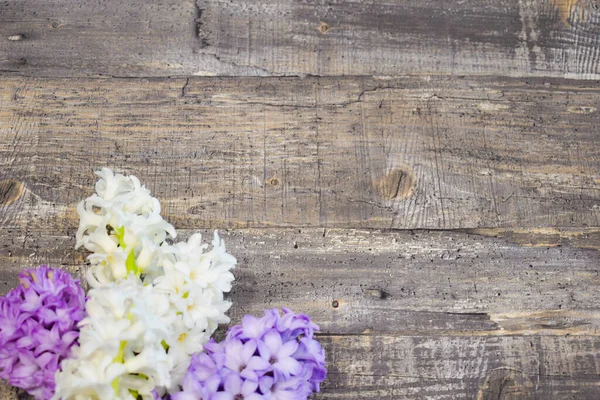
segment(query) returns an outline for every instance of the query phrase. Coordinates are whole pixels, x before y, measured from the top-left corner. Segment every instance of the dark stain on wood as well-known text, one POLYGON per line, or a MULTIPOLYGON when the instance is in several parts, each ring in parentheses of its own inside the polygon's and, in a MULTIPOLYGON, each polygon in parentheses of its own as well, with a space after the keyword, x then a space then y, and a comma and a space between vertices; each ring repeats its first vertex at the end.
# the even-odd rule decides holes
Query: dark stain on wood
POLYGON ((370 288, 365 290, 365 295, 371 298, 383 300, 389 299, 390 295, 389 293, 381 289, 375 288, 370 288))

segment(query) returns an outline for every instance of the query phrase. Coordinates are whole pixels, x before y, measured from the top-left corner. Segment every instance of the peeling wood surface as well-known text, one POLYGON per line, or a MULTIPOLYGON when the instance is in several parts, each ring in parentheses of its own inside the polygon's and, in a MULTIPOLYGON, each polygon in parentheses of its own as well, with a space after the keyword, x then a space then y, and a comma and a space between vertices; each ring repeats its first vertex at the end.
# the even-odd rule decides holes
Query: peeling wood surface
POLYGON ((600 148, 595 127, 600 125, 600 85, 557 80, 427 77, 382 80, 369 78, 331 78, 91 79, 78 80, 5 78, 0 83, 0 118, 7 123, 0 125, 0 186, 3 202, 0 217, 6 226, 23 226, 38 230, 50 224, 60 233, 72 232, 76 225, 75 204, 90 194, 95 180, 90 169, 104 165, 139 176, 163 201, 165 214, 179 227, 323 227, 437 229, 520 228, 579 228, 600 226, 600 148))
POLYGON ((369 1, 345 0, 327 2, 312 0, 302 1, 282 0, 174 0, 151 2, 139 0, 94 2, 89 0, 54 1, 42 0, 11 0, 3 2, 0 17, 0 69, 5 72, 39 76, 143 76, 239 75, 388 75, 433 73, 465 75, 544 76, 596 79, 600 77, 600 10, 595 0, 471 0, 369 1))

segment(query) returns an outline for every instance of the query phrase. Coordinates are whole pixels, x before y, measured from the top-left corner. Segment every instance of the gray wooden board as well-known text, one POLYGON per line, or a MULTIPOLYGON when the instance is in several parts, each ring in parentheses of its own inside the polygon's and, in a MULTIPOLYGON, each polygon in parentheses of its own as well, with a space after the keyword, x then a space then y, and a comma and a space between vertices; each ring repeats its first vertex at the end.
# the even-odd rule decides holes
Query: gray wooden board
POLYGON ((341 1, 243 0, 235 1, 221 0, 201 1, 197 2, 203 10, 198 36, 207 44, 205 51, 214 53, 219 60, 239 66, 258 67, 269 73, 328 75, 396 75, 406 73, 474 74, 523 76, 540 75, 598 79, 600 71, 600 11, 594 0, 483 0, 418 0, 341 1))
POLYGON ((485 400, 512 399, 596 399, 600 396, 599 357, 600 342, 597 337, 486 337, 472 338, 445 336, 434 337, 375 336, 335 336, 324 338, 329 360, 329 380, 324 386, 324 394, 316 398, 359 399, 434 399, 438 400, 467 399, 485 400))
MULTIPOLYGON (((438 400, 470 399, 483 400, 509 399, 513 400, 548 399, 597 399, 600 395, 600 378, 598 374, 600 366, 600 341, 598 337, 579 336, 555 337, 533 336, 465 337, 448 336, 430 337, 411 336, 353 335, 348 336, 324 335, 319 339, 325 348, 328 370, 328 377, 316 399, 382 399, 387 400, 424 398, 438 400)), ((0 385, 0 395, 3 399, 14 400, 21 398, 13 389, 0 385)))
MULTIPOLYGON (((483 400, 509 399, 514 400, 547 399, 597 399, 600 395, 600 339, 596 337, 577 336, 569 337, 518 336, 482 337, 472 338, 451 336, 431 337, 408 336, 356 335, 345 336, 327 335, 319 337, 326 350, 328 366, 328 377, 316 399, 340 399, 349 400, 370 398, 387 400, 424 398, 438 400, 470 399, 483 400)), ((15 391, 0 385, 0 395, 3 399, 14 400, 18 398, 15 391)))
POLYGON ((142 0, 106 1, 11 0, 3 2, 0 12, 0 70, 7 73, 15 72, 37 76, 86 76, 91 75, 162 76, 218 73, 228 75, 244 75, 248 69, 241 69, 221 62, 211 55, 203 55, 198 53, 201 42, 197 37, 197 19, 199 12, 193 0, 146 1, 142 0))
MULTIPOLYGON (((587 236, 583 245, 600 247, 600 237, 596 231, 585 233, 545 231, 546 243, 562 239, 558 247, 542 247, 511 243, 520 232, 502 232, 506 239, 455 231, 393 231, 338 229, 290 229, 242 229, 220 232, 230 251, 240 262, 234 271, 237 279, 230 297, 234 304, 230 312, 232 323, 238 323, 245 313, 260 314, 264 308, 287 306, 297 311, 309 313, 321 327, 320 340, 326 349, 329 375, 319 399, 352 399, 367 398, 390 399, 417 398, 446 399, 596 399, 600 393, 599 311, 598 250, 578 248, 581 236, 587 236)), ((54 235, 51 225, 42 230, 10 229, 0 233, 1 295, 15 285, 19 270, 43 263, 66 268, 78 276, 83 275, 86 252, 73 249, 74 236, 54 235)), ((1 398, 17 399, 17 392, 0 385, 1 398)), ((180 239, 186 239, 194 230, 180 230, 180 239)), ((202 231, 208 241, 211 231, 202 231)))
POLYGON ((437 0, 308 1, 278 0, 169 0, 158 2, 135 0, 112 0, 99 2, 91 0, 7 0, 0 9, 0 71, 39 76, 100 76, 281 75, 394 75, 423 73, 520 76, 547 76, 593 79, 600 77, 600 10, 594 0, 450 0, 442 2, 437 0))
MULTIPOLYGON (((304 229, 247 229, 221 232, 228 248, 240 261, 235 273, 237 279, 231 297, 234 304, 230 314, 236 322, 245 314, 261 314, 265 308, 285 306, 310 314, 327 334, 386 333, 408 335, 465 335, 482 336, 512 334, 569 335, 597 335, 600 324, 600 312, 597 299, 600 295, 598 264, 600 254, 597 250, 577 248, 566 242, 559 247, 526 247, 503 239, 450 231, 383 231, 304 229)), ((53 235, 51 226, 42 231, 10 230, 0 233, 1 293, 16 285, 16 278, 20 269, 44 263, 65 267, 81 275, 86 253, 73 249, 74 237, 53 235)), ((180 238, 185 239, 192 232, 183 230, 180 238)), ((212 240, 212 231, 204 232, 207 241, 212 240)), ((600 247, 600 235, 595 234, 595 245, 600 247)))
POLYGON ((181 227, 322 227, 430 229, 485 228, 600 227, 600 145, 597 128, 600 124, 600 84, 559 80, 429 77, 410 77, 386 80, 353 77, 347 78, 75 79, 7 78, 0 81, 0 204, 0 219, 6 227, 26 225, 33 230, 52 225, 59 234, 73 228, 75 203, 90 195, 96 178, 91 171, 107 165, 119 172, 136 174, 163 202, 165 214, 181 227))

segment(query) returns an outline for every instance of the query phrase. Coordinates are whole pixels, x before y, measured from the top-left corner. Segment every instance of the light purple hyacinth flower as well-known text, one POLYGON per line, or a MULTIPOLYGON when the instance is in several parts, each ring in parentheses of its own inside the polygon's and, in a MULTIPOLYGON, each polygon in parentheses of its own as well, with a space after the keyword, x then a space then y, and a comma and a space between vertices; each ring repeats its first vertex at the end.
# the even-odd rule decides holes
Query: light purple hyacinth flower
POLYGON ((314 338, 314 334, 319 328, 305 314, 296 314, 284 307, 282 315, 278 309, 266 310, 264 318, 244 317, 241 324, 230 328, 224 341, 219 344, 211 340, 205 347, 205 352, 193 355, 189 369, 182 383, 182 391, 171 396, 172 400, 190 400, 195 399, 216 400, 306 400, 314 391, 318 392, 326 374, 324 351, 320 345, 314 338))
POLYGON ((35 269, 24 270, 19 276, 20 285, 5 296, 0 298, 0 379, 5 379, 11 385, 25 390, 37 399, 49 399, 55 391, 54 376, 62 360, 70 356, 71 348, 76 342, 79 336, 78 322, 85 316, 85 294, 78 281, 72 278, 70 274, 63 270, 41 266, 35 269))

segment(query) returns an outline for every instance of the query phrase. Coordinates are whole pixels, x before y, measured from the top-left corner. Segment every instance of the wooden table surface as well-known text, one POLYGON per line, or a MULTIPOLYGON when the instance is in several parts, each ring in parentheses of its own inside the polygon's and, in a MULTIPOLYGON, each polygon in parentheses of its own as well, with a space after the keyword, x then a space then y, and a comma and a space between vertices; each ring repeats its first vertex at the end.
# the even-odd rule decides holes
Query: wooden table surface
MULTIPOLYGON (((593 0, 74 0, 4 0, 0 8, 0 295, 16 285, 19 270, 46 262, 82 274, 86 253, 74 248, 78 219, 74 205, 93 192, 94 171, 104 166, 139 177, 163 203, 163 215, 185 235, 219 229, 238 261, 230 315, 236 324, 245 313, 260 314, 264 308, 285 306, 311 315, 322 328, 320 337, 327 351, 329 374, 318 399, 599 399, 600 390, 600 2, 593 0)), ((0 398, 17 399, 21 394, 0 385, 0 398)))

